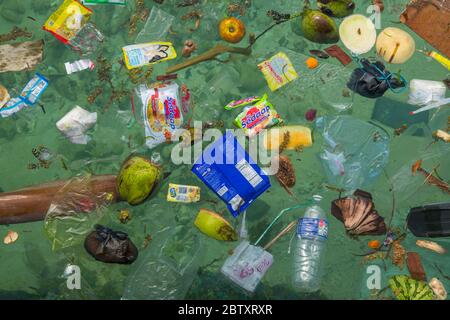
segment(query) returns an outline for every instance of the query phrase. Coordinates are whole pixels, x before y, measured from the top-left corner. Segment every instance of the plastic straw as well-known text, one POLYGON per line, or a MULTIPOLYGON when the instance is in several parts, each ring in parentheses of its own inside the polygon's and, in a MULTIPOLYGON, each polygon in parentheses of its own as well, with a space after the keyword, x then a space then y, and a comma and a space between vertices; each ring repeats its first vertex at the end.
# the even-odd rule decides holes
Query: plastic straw
POLYGON ((446 99, 441 100, 423 107, 409 113, 410 115, 414 115, 419 113, 433 109, 438 108, 448 103, 450 103, 450 98, 446 98, 446 99))
POLYGON ((295 209, 304 208, 308 206, 313 203, 312 201, 308 201, 308 202, 304 204, 300 204, 296 206, 284 209, 279 213, 266 229, 255 243, 255 245, 256 247, 270 229, 278 220, 283 214, 287 212, 295 209))

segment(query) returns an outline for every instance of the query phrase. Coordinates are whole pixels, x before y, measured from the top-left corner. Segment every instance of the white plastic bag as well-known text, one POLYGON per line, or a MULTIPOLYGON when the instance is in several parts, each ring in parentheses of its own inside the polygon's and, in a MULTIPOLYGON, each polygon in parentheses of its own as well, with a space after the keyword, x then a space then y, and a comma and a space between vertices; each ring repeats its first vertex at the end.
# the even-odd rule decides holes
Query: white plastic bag
POLYGON ((89 129, 94 126, 97 120, 97 112, 91 113, 84 109, 78 106, 75 107, 61 119, 56 123, 57 128, 74 144, 87 144, 90 139, 85 133, 89 129))
POLYGON ((410 87, 409 98, 408 103, 414 105, 423 105, 439 101, 445 99, 446 89, 445 84, 441 81, 435 81, 414 79, 410 83, 410 87))

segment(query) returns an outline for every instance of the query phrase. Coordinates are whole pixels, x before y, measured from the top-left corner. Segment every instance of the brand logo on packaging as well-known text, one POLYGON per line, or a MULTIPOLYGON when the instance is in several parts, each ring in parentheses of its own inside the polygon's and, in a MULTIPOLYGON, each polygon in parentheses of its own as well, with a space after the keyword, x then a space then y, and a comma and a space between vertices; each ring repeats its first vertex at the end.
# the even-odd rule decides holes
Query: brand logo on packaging
POLYGON ((175 119, 180 117, 180 112, 176 104, 176 103, 175 99, 169 97, 165 102, 166 112, 166 116, 168 119, 168 123, 173 130, 176 129, 175 123, 175 119))
POLYGON ((241 120, 241 124, 242 128, 251 128, 253 127, 265 119, 270 115, 270 108, 271 107, 267 106, 262 109, 261 110, 256 107, 254 107, 248 110, 246 114, 241 120))

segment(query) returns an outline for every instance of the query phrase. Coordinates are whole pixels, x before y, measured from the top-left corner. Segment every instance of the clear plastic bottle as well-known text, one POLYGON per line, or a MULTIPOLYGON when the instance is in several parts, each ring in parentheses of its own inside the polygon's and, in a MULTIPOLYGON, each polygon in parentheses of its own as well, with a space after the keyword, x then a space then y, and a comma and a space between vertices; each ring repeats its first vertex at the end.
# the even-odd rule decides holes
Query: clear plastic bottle
POLYGON ((297 230, 297 240, 294 253, 294 284, 297 290, 304 292, 315 292, 319 290, 324 267, 323 263, 324 253, 326 245, 328 230, 328 223, 326 214, 318 205, 314 205, 306 209, 304 217, 299 219, 297 230))

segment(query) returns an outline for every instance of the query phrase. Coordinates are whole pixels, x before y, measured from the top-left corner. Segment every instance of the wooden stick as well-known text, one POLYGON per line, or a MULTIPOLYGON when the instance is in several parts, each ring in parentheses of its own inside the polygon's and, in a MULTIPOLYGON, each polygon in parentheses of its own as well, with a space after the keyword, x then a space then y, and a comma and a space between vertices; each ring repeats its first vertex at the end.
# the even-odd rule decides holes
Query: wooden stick
POLYGON ((265 250, 269 249, 278 239, 285 235, 296 226, 297 222, 297 220, 292 222, 284 229, 273 239, 264 247, 265 250))
POLYGON ((250 46, 246 48, 236 47, 231 47, 219 44, 202 54, 187 60, 181 63, 171 67, 167 68, 166 74, 175 73, 190 66, 206 61, 214 60, 218 55, 225 53, 233 53, 242 54, 247 56, 251 54, 252 50, 250 46))
MULTIPOLYGON (((53 182, 39 185, 15 191, 14 192, 0 193, 0 225, 5 224, 11 224, 29 222, 43 220, 53 200, 56 193, 68 183, 68 180, 61 180, 53 182)), ((100 195, 104 193, 112 193, 114 196, 114 200, 119 200, 119 197, 116 186, 116 175, 99 175, 93 176, 90 182, 92 191, 95 195, 100 195)))

